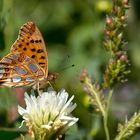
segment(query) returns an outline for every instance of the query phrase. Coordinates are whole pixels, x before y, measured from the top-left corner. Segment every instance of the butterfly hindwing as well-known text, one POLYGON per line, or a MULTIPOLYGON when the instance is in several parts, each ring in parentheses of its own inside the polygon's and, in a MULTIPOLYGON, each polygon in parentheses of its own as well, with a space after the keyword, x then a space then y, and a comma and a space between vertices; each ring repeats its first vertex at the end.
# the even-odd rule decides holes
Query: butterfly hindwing
POLYGON ((19 52, 15 52, 14 54, 12 53, 10 53, 6 56, 0 61, 0 84, 1 86, 16 87, 30 85, 34 84, 38 79, 44 78, 44 74, 42 70, 37 63, 36 63, 29 57, 23 53, 19 52))

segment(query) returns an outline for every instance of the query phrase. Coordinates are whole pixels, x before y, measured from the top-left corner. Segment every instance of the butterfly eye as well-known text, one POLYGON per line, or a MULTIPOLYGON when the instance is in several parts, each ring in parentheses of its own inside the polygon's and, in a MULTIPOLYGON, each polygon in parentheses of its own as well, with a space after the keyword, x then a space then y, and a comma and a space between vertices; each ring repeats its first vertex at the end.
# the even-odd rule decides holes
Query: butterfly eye
POLYGON ((21 77, 13 77, 12 81, 15 82, 20 82, 21 81, 21 77))
POLYGON ((28 72, 23 69, 16 66, 14 68, 19 74, 23 75, 28 74, 26 73, 28 72))

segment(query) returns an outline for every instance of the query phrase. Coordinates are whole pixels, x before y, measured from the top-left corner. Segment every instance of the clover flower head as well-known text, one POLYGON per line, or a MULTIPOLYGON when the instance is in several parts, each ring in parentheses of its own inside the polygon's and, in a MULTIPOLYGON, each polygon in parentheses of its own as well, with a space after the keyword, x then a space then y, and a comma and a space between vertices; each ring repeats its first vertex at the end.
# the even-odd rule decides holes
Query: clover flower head
POLYGON ((29 96, 26 92, 25 95, 25 99, 26 107, 25 109, 20 106, 18 106, 18 111, 21 116, 22 114, 23 120, 24 118, 23 122, 25 122, 29 132, 32 136, 33 137, 48 137, 48 138, 55 134, 59 132, 63 133, 71 126, 78 121, 78 118, 73 117, 70 115, 73 110, 74 110, 76 106, 75 102, 73 105, 72 101, 74 97, 73 95, 69 100, 68 98, 68 94, 63 88, 61 91, 57 93, 54 91, 42 92, 42 94, 41 95, 37 97, 33 95, 29 96))

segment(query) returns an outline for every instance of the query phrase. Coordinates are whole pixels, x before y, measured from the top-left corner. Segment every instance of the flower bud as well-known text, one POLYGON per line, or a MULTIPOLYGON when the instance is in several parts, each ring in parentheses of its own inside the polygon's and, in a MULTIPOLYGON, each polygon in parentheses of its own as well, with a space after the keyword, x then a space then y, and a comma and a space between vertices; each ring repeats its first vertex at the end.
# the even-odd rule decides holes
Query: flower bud
POLYGON ((110 31, 106 30, 106 35, 109 36, 110 36, 110 31))
POLYGON ((81 74, 80 77, 80 82, 84 83, 86 77, 88 77, 88 74, 86 69, 84 69, 81 74))
POLYGON ((112 21, 108 16, 106 19, 106 25, 110 25, 112 22, 112 21))
POLYGON ((127 19, 125 16, 121 16, 121 20, 124 21, 127 19))
POLYGON ((123 0, 122 2, 124 5, 128 5, 128 0, 123 0))
POLYGON ((127 56, 126 55, 122 55, 120 58, 120 60, 122 63, 126 63, 127 59, 127 56))
POLYGON ((114 54, 116 54, 116 56, 120 58, 123 53, 122 51, 118 51, 114 54))

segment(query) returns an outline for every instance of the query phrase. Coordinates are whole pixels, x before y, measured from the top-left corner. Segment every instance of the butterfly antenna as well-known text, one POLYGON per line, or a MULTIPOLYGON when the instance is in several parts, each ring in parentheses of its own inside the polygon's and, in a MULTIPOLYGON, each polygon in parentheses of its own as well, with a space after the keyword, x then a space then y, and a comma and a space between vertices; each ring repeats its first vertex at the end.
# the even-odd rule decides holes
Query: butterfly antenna
POLYGON ((60 66, 61 67, 65 64, 70 60, 70 55, 66 55, 61 61, 60 66))
POLYGON ((70 68, 75 67, 75 64, 71 64, 73 65, 66 66, 64 67, 60 70, 61 72, 70 68))

